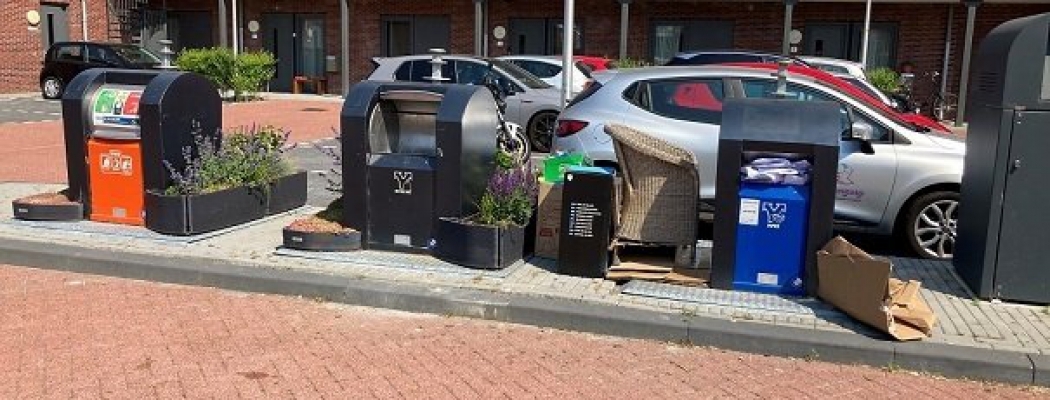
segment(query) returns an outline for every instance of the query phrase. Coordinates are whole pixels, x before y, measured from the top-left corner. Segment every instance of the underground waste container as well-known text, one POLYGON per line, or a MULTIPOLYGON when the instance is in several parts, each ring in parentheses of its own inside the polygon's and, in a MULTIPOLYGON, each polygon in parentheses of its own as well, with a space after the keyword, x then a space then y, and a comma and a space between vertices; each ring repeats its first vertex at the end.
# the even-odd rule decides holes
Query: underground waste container
POLYGON ((94 221, 134 225, 150 225, 145 206, 145 191, 164 191, 174 179, 168 167, 180 172, 185 166, 184 150, 196 148, 195 135, 217 141, 221 124, 221 100, 213 85, 204 77, 187 72, 107 69, 91 69, 77 75, 67 86, 62 101, 65 148, 70 199, 83 204, 84 216, 94 221))
POLYGON ((341 120, 342 165, 344 225, 362 232, 362 247, 415 252, 429 251, 433 245, 433 231, 438 218, 467 216, 476 212, 476 201, 480 198, 495 167, 497 115, 495 101, 491 91, 485 86, 364 81, 352 87, 344 104, 341 120))
POLYGON ((725 102, 719 142, 712 268, 712 287, 789 295, 816 294, 816 252, 832 238, 832 224, 840 138, 843 132, 844 120, 837 103, 786 99, 732 99, 725 102))
POLYGON ((1044 304, 1050 303, 1050 266, 1043 250, 1050 241, 1049 218, 1047 212, 1047 174, 1050 168, 1050 80, 1050 14, 1039 14, 1009 21, 992 30, 982 41, 974 63, 974 86, 970 93, 965 161, 961 184, 961 199, 958 205, 958 238, 954 224, 948 223, 942 234, 949 236, 954 254, 953 263, 960 278, 981 298, 992 298, 1044 304))

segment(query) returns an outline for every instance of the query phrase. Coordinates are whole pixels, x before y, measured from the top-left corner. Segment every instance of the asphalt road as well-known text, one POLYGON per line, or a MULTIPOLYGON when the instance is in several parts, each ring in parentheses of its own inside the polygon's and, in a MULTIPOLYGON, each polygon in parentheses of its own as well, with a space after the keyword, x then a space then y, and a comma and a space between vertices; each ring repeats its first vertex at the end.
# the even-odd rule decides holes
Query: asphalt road
POLYGON ((57 100, 47 100, 43 99, 38 96, 25 96, 27 97, 7 98, 0 98, 0 124, 5 123, 12 123, 57 120, 61 119, 61 103, 57 100))

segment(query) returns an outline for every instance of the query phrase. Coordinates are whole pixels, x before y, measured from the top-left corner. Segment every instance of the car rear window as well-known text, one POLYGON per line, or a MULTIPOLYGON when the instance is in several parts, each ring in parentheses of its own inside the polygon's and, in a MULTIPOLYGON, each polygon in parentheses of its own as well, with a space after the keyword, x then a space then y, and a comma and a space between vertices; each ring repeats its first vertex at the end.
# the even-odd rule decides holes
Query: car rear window
POLYGON ((626 98, 636 106, 652 113, 666 117, 680 120, 711 124, 720 124, 722 115, 722 107, 725 96, 723 82, 719 79, 673 79, 642 82, 636 87, 630 87, 624 94, 626 98))
POLYGON ((59 45, 52 52, 50 59, 57 61, 83 61, 83 53, 81 45, 59 45))
POLYGON ((566 107, 570 107, 586 99, 591 96, 595 93, 602 88, 602 85, 596 81, 592 81, 588 82, 584 89, 579 93, 575 96, 568 102, 566 107))

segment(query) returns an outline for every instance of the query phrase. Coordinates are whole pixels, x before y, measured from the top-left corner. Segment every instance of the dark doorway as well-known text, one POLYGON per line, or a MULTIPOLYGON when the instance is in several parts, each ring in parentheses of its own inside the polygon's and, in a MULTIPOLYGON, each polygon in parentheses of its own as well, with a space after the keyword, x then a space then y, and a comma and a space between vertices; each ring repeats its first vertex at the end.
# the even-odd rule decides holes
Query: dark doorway
POLYGON ((53 43, 60 42, 69 41, 69 29, 68 18, 65 6, 47 5, 41 5, 40 13, 41 17, 40 32, 41 30, 42 44, 44 49, 48 49, 53 43))
POLYGON ((277 92, 291 92, 293 79, 297 76, 322 77, 325 73, 324 16, 316 14, 264 13, 262 17, 261 31, 264 48, 275 56, 277 63, 274 77, 269 84, 269 90, 277 92))
POLYGON ((449 18, 444 16, 383 16, 381 26, 381 47, 383 56, 397 56, 427 53, 429 49, 438 48, 450 51, 450 25, 449 18))
MULTIPOLYGON (((812 23, 806 25, 804 35, 804 54, 809 55, 856 61, 860 61, 863 30, 863 22, 851 22, 847 23, 812 23)), ((884 67, 895 68, 897 41, 897 25, 893 23, 872 23, 870 27, 868 49, 868 67, 884 67)))
POLYGON ((650 43, 653 60, 657 65, 665 64, 678 53, 683 52, 709 50, 722 50, 734 48, 733 43, 733 23, 729 21, 689 20, 665 20, 663 21, 653 21, 650 43))
MULTIPOLYGON (((510 54, 551 55, 561 54, 563 42, 563 20, 555 18, 511 18, 509 22, 509 40, 507 44, 507 49, 510 54)), ((574 25, 574 52, 582 52, 584 48, 583 37, 581 33, 583 29, 578 21, 574 25)))
POLYGON ((167 27, 170 41, 172 40, 172 50, 177 53, 183 49, 207 48, 215 45, 214 41, 212 21, 212 16, 210 12, 204 11, 174 11, 167 14, 167 27))

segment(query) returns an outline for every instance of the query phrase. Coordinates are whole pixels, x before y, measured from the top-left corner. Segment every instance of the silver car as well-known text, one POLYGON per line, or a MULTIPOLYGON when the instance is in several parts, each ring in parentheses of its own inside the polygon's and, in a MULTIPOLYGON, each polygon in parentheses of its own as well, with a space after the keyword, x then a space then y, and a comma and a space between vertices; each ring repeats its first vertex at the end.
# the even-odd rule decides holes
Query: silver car
MULTIPOLYGON (((956 223, 965 146, 959 138, 914 125, 894 114, 868 104, 867 100, 853 97, 807 76, 789 74, 787 89, 797 100, 831 100, 842 105, 847 124, 858 137, 863 136, 871 140, 843 140, 840 156, 836 205, 836 221, 839 227, 881 234, 900 233, 918 254, 929 258, 950 259, 954 250, 956 223)), ((722 100, 732 97, 769 97, 776 87, 776 80, 768 69, 725 66, 696 67, 663 67, 595 73, 595 82, 576 98, 561 115, 554 143, 555 151, 584 152, 599 164, 616 164, 616 159, 610 137, 602 131, 605 123, 622 124, 657 135, 693 152, 699 161, 700 198, 709 204, 715 195, 716 160, 722 100)))
MULTIPOLYGON (((519 67, 506 61, 454 55, 442 57, 447 62, 442 68, 442 76, 450 79, 450 83, 483 84, 489 73, 505 92, 507 105, 506 116, 507 120, 525 127, 534 151, 547 152, 550 148, 558 112, 561 106, 560 91, 519 67)), ((403 81, 430 82, 426 78, 432 75, 431 54, 372 59, 376 67, 368 79, 376 81, 403 81)))

